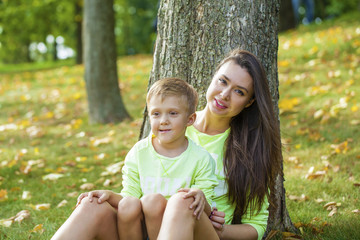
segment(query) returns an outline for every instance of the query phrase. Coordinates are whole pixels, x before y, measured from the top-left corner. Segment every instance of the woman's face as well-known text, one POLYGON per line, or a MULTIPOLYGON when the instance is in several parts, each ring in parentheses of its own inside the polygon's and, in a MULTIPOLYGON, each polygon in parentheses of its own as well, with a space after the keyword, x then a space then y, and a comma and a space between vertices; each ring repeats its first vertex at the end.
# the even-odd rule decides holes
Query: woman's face
POLYGON ((241 112, 245 108, 251 105, 254 100, 252 97, 254 93, 253 85, 253 81, 251 77, 245 69, 241 67, 237 64, 232 61, 228 61, 220 67, 220 68, 215 74, 209 87, 207 91, 206 97, 207 101, 207 106, 213 114, 223 117, 227 117, 230 118, 235 116, 241 112))

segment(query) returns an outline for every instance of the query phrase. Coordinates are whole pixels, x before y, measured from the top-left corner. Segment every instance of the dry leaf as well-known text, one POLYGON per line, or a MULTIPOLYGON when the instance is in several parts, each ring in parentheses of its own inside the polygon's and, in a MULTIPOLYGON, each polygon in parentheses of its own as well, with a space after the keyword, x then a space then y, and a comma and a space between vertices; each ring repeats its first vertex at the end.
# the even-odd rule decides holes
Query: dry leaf
POLYGON ((7 200, 8 198, 8 194, 6 189, 1 189, 0 192, 0 202, 3 201, 7 200))
POLYGON ((42 234, 44 231, 43 224, 39 224, 37 225, 29 232, 33 232, 42 234))
POLYGON ((17 222, 21 223, 23 220, 30 217, 30 211, 28 210, 23 210, 16 214, 15 218, 14 216, 14 221, 17 222))
POLYGON ((112 184, 112 181, 110 179, 106 179, 103 184, 103 186, 108 187, 112 184))
POLYGON ((48 210, 50 208, 51 204, 47 203, 43 204, 32 205, 32 204, 29 205, 32 209, 40 211, 41 210, 48 210))
POLYGON ((0 219, 0 226, 6 227, 10 227, 12 225, 13 221, 12 219, 0 219))
POLYGON ((324 202, 326 200, 320 199, 316 199, 315 202, 320 203, 324 202))
POLYGON ((360 210, 358 209, 356 209, 352 211, 352 213, 359 214, 360 214, 360 210))
POLYGON ((32 198, 30 197, 32 197, 30 192, 28 191, 23 191, 22 196, 22 200, 28 200, 32 198))
POLYGON ((360 185, 360 183, 358 182, 357 182, 353 184, 355 187, 359 187, 360 185))
POLYGON ((80 188, 80 189, 85 190, 91 190, 95 188, 95 185, 92 183, 85 183, 81 185, 80 188))
POLYGON ((324 209, 329 207, 330 206, 335 206, 338 204, 335 202, 330 202, 326 203, 323 207, 324 209))
POLYGON ((67 194, 68 197, 73 197, 71 198, 76 197, 79 195, 78 192, 72 192, 67 194))
POLYGON ((65 206, 68 202, 68 201, 64 199, 65 200, 63 200, 58 204, 56 208, 59 208, 65 206))
POLYGON ((290 195, 287 197, 291 200, 298 201, 305 201, 309 199, 308 197, 303 194, 299 197, 300 196, 290 195))
POLYGON ((331 217, 337 213, 337 209, 335 206, 330 212, 328 215, 328 217, 331 217))
POLYGON ((41 178, 45 181, 46 180, 48 180, 53 181, 58 179, 64 176, 64 174, 56 173, 52 173, 47 175, 46 175, 41 178))

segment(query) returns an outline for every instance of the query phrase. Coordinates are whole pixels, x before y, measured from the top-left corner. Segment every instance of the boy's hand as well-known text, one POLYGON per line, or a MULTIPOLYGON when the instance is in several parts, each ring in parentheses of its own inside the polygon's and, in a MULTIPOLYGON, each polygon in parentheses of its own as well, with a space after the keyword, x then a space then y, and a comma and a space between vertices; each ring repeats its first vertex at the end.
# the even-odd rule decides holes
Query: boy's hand
POLYGON ((218 235, 221 240, 221 238, 222 232, 224 231, 225 219, 225 213, 217 210, 216 208, 213 208, 210 216, 209 217, 210 220, 218 235))
POLYGON ((184 195, 184 197, 185 199, 191 197, 195 198, 194 199, 194 202, 188 207, 191 209, 195 208, 194 213, 194 214, 198 220, 199 220, 202 213, 204 211, 206 199, 204 194, 200 189, 190 188, 182 188, 177 191, 179 192, 184 192, 188 193, 184 195))
POLYGON ((109 199, 111 195, 111 191, 105 190, 93 190, 95 191, 87 192, 83 193, 78 197, 76 207, 80 204, 82 199, 86 197, 88 197, 89 201, 91 202, 93 201, 93 197, 97 197, 98 199, 98 203, 100 204, 109 199))

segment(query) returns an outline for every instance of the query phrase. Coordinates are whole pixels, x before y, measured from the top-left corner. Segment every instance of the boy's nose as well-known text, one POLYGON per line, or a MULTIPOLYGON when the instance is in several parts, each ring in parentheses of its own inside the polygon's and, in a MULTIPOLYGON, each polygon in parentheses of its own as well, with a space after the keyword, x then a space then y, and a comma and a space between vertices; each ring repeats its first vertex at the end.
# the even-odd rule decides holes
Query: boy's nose
POLYGON ((168 124, 168 117, 167 116, 163 116, 161 119, 161 122, 159 122, 163 125, 168 124))

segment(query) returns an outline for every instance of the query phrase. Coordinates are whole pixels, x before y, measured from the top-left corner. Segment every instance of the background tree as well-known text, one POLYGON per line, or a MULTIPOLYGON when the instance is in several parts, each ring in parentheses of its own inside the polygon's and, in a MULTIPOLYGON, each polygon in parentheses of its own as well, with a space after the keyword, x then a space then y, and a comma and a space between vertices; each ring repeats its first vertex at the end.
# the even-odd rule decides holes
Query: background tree
POLYGON ((100 123, 117 122, 129 117, 121 98, 118 82, 116 59, 116 48, 114 30, 114 21, 113 0, 104 1, 92 0, 85 0, 84 11, 84 49, 85 71, 85 77, 89 108, 89 117, 91 123, 100 123))
MULTIPOLYGON (((258 56, 265 68, 277 114, 278 116, 278 101, 279 97, 278 88, 277 60, 278 40, 278 27, 280 0, 269 1, 265 0, 243 1, 227 1, 205 0, 193 1, 161 0, 158 16, 158 33, 151 74, 149 81, 149 87, 155 81, 165 77, 179 77, 192 84, 198 91, 200 100, 199 107, 204 108, 206 89, 210 82, 216 66, 226 53, 235 48, 246 49, 258 56)), ((268 224, 268 229, 278 229, 282 231, 295 231, 286 208, 285 199, 285 191, 283 185, 282 168, 279 174, 275 193, 271 200, 277 204, 278 208, 271 208, 268 224)), ((147 136, 149 131, 149 125, 147 121, 147 115, 145 110, 143 126, 141 130, 141 137, 147 136)))
POLYGON ((292 1, 288 0, 281 0, 280 13, 279 30, 280 32, 283 31, 290 29, 297 27, 296 26, 295 18, 292 3, 292 1))

